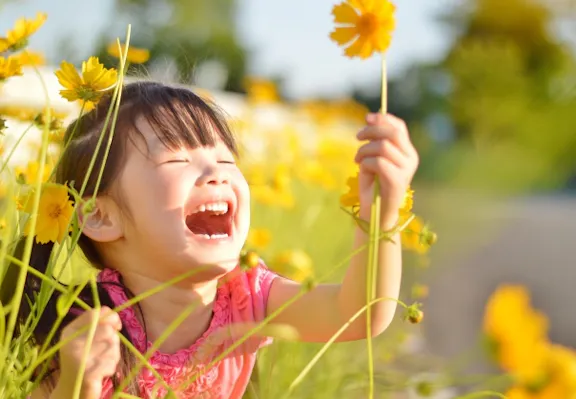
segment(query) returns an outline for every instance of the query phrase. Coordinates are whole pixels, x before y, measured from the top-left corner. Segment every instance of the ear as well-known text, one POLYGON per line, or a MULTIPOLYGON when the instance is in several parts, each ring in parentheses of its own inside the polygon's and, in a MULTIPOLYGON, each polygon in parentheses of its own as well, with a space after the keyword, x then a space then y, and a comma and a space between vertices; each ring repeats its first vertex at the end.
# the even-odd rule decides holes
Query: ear
POLYGON ((80 207, 78 214, 80 224, 83 228, 82 232, 91 239, 97 242, 111 242, 120 239, 123 235, 123 227, 121 213, 119 208, 112 198, 108 196, 98 196, 93 203, 92 198, 87 198, 89 206, 80 207))

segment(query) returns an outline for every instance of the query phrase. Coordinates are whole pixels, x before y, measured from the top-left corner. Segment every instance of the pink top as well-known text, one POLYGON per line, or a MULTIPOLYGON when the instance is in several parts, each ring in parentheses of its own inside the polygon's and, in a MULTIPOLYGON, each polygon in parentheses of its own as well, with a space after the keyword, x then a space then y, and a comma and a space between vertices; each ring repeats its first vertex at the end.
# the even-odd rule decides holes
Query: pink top
MULTIPOLYGON (((155 351, 148 361, 180 398, 241 398, 246 390, 256 359, 256 351, 263 346, 271 343, 271 338, 252 336, 233 351, 207 369, 208 364, 229 347, 237 339, 243 336, 250 327, 264 319, 269 290, 275 275, 262 264, 245 272, 240 272, 218 288, 213 310, 213 317, 207 330, 195 343, 172 354, 167 354, 155 351), (179 387, 184 381, 192 381, 184 388, 179 387), (235 326, 242 327, 236 333, 232 332, 235 326)), ((145 330, 138 320, 134 309, 130 307, 120 312, 120 316, 129 333, 134 346, 143 354, 153 343, 146 341, 145 330)), ((166 395, 166 390, 148 369, 143 368, 138 378, 141 398, 163 397, 166 395)), ((104 269, 97 278, 107 290, 116 306, 126 301, 127 297, 121 287, 106 282, 119 282, 120 274, 112 269, 104 269)), ((113 391, 112 381, 108 379, 104 383, 102 398, 111 398, 113 391)))

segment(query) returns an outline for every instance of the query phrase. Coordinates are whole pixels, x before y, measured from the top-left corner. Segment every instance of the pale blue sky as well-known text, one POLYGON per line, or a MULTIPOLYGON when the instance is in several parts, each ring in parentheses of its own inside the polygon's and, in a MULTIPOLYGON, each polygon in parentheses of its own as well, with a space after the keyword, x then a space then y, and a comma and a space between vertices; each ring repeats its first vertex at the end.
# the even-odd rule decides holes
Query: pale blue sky
MULTIPOLYGON (((354 84, 363 85, 373 84, 379 76, 380 60, 376 58, 366 61, 352 60, 342 57, 340 49, 327 38, 332 26, 331 7, 339 1, 331 0, 239 0, 239 35, 246 44, 256 50, 250 68, 252 73, 264 75, 283 72, 287 77, 286 88, 291 96, 338 95, 354 84)), ((0 12, 0 32, 6 31, 19 16, 33 17, 38 10, 48 12, 48 20, 31 42, 32 48, 45 52, 50 57, 59 58, 54 43, 63 36, 68 36, 83 57, 90 55, 90 47, 101 30, 108 25, 109 18, 113 18, 113 0, 15 0, 2 8, 0 12)), ((438 11, 455 5, 460 0, 397 0, 397 29, 388 56, 391 75, 398 72, 414 61, 433 59, 441 56, 449 42, 449 33, 434 21, 434 16, 438 11)), ((132 26, 132 37, 138 37, 138 26, 132 26)), ((125 29, 111 33, 124 38, 125 29)))

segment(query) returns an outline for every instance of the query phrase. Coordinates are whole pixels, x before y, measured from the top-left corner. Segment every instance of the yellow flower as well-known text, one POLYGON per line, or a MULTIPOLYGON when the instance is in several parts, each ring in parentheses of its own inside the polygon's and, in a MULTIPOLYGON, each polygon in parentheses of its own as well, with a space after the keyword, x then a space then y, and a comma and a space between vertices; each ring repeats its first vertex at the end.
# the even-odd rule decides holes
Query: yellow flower
POLYGON ((334 177, 319 160, 303 161, 298 166, 297 170, 299 178, 303 181, 318 185, 325 189, 329 190, 334 189, 337 185, 336 181, 334 177))
POLYGON ((97 103, 104 93, 112 89, 117 84, 117 72, 114 68, 108 69, 103 66, 99 61, 97 57, 90 57, 88 60, 82 63, 82 75, 80 75, 73 65, 65 61, 61 62, 61 69, 56 71, 55 73, 60 83, 66 90, 60 90, 61 96, 69 101, 82 100, 97 103))
POLYGON ((250 247, 262 249, 266 247, 269 243, 271 239, 271 234, 269 230, 264 228, 260 229, 252 228, 249 232, 247 242, 250 247))
POLYGON ((13 29, 8 31, 5 37, 0 38, 0 53, 7 51, 17 51, 27 46, 29 37, 39 29, 44 23, 47 17, 46 13, 38 13, 35 19, 18 19, 13 29))
POLYGON ((45 64, 45 59, 42 53, 35 52, 28 50, 26 50, 14 56, 19 62, 23 66, 40 66, 45 64))
POLYGON ((8 57, 0 57, 0 82, 10 77, 22 75, 21 65, 18 59, 12 55, 8 57))
POLYGON ((357 56, 363 59, 370 57, 374 51, 385 52, 390 45, 392 33, 395 28, 395 21, 394 17, 395 7, 389 0, 347 0, 333 7, 334 22, 338 25, 330 35, 330 38, 345 48, 345 55, 349 57, 353 57, 357 56))
MULTIPOLYGON (((419 254, 423 254, 427 253, 431 245, 435 244, 436 237, 434 233, 430 231, 421 218, 416 215, 401 233, 402 248, 413 251, 419 254)), ((404 223, 411 214, 401 214, 400 223, 404 223)))
MULTIPOLYGON (((150 53, 149 50, 130 46, 127 53, 127 61, 134 64, 142 64, 148 61, 150 57, 150 53)), ((122 54, 124 54, 126 48, 124 44, 121 44, 121 51, 119 51, 118 44, 114 42, 108 45, 107 50, 108 54, 116 58, 120 58, 122 54)))
POLYGON ((532 309, 528 292, 525 287, 519 286, 505 285, 498 288, 492 295, 487 302, 484 319, 484 331, 487 336, 494 346, 496 359, 501 367, 508 372, 512 373, 519 381, 534 381, 540 377, 545 364, 548 348, 547 330, 548 326, 548 320, 543 314, 532 309))
POLYGON ((576 397, 576 353, 571 349, 558 345, 548 345, 546 351, 545 360, 538 366, 541 367, 538 378, 530 381, 518 381, 505 395, 511 399, 541 399, 572 398, 576 397))
POLYGON ((405 194, 403 201, 401 205, 400 212, 402 214, 406 214, 410 212, 411 212, 413 205, 413 196, 414 192, 411 188, 409 186, 405 194))
MULTIPOLYGON (((26 166, 26 168, 18 167, 15 168, 15 172, 16 176, 23 180, 27 184, 32 184, 37 181, 39 170, 39 163, 36 161, 30 161, 26 166)), ((47 182, 52 172, 53 166, 49 164, 46 164, 43 172, 42 179, 43 183, 47 182)))
POLYGON ((306 252, 299 250, 285 250, 280 252, 275 256, 270 264, 272 270, 285 277, 295 281, 302 282, 312 277, 313 275, 313 262, 306 252))
MULTIPOLYGON (((359 195, 359 190, 358 173, 355 176, 349 177, 347 181, 348 191, 340 197, 340 204, 344 207, 350 207, 359 206, 360 202, 359 195)), ((410 211, 412 210, 413 204, 413 196, 414 192, 409 186, 404 197, 403 201, 399 210, 399 213, 405 217, 409 216, 410 211)), ((411 227, 417 227, 419 232, 423 229, 416 224, 411 227)))
POLYGON ((279 101, 280 97, 275 83, 271 81, 259 78, 253 77, 245 78, 244 85, 248 96, 248 100, 253 103, 274 103, 279 101))
MULTIPOLYGON (((61 242, 67 234, 69 230, 68 225, 71 220, 74 209, 73 204, 68 195, 68 190, 65 186, 57 184, 45 184, 42 190, 35 229, 36 242, 43 244, 49 242, 61 242)), ((32 231, 32 225, 30 219, 26 224, 24 232, 28 236, 32 231)), ((31 213, 33 204, 31 200, 28 200, 26 206, 26 212, 31 213)))
POLYGON ((344 207, 352 207, 359 206, 359 194, 358 173, 355 176, 349 177, 347 181, 348 191, 340 197, 340 204, 344 207))

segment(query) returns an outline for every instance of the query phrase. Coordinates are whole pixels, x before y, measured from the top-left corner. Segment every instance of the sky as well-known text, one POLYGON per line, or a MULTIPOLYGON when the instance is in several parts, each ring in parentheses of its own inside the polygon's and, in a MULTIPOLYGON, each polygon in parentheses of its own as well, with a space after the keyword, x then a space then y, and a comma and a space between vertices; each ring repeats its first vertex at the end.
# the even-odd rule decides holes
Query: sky
MULTIPOLYGON (((366 61, 352 60, 342 56, 342 50, 329 40, 328 35, 333 27, 331 10, 338 0, 238 0, 238 33, 242 42, 255 52, 249 66, 250 73, 262 76, 280 74, 286 77, 285 88, 288 95, 292 97, 334 96, 343 95, 353 86, 369 87, 378 82, 381 66, 380 58, 374 57, 366 61)), ((85 57, 90 55, 90 47, 114 15, 114 0, 87 1, 81 0, 12 0, 0 9, 0 33, 9 29, 18 17, 33 17, 39 10, 48 13, 48 21, 29 43, 32 49, 44 52, 48 57, 61 58, 56 43, 64 37, 85 57)), ((442 56, 449 43, 449 33, 433 19, 438 11, 454 6, 460 0, 401 0, 397 0, 397 26, 391 47, 387 54, 387 64, 390 75, 398 74, 412 63, 421 60, 432 60, 442 56)), ((138 26, 132 26, 132 37, 138 34, 138 26)), ((113 32, 123 38, 126 31, 113 32)))

